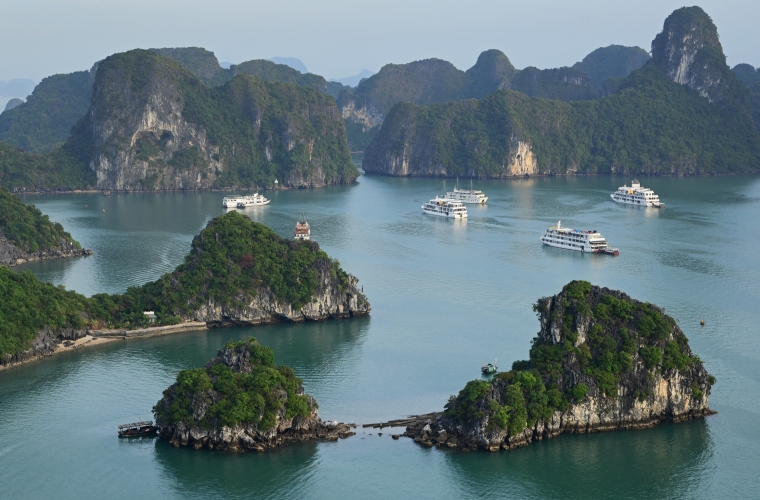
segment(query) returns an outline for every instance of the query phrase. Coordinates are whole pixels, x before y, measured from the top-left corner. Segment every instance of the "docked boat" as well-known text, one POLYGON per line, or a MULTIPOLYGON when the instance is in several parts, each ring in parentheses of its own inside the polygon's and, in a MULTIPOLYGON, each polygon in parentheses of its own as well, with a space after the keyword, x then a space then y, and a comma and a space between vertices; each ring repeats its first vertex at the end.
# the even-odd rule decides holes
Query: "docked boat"
POLYGON ((153 425, 153 421, 141 421, 133 423, 118 425, 118 433, 119 437, 134 437, 151 436, 156 434, 158 430, 158 427, 153 425))
POLYGON ((620 251, 616 248, 610 247, 604 237, 597 230, 580 230, 562 227, 560 220, 557 225, 552 227, 544 232, 541 238, 542 243, 549 246, 577 251, 585 253, 602 253, 617 256, 620 251))
POLYGON ((492 374, 496 372, 498 368, 496 364, 496 359, 495 361, 492 365, 492 363, 488 363, 484 364, 481 368, 481 372, 484 374, 492 374))
POLYGON ((459 201, 465 204, 485 204, 488 198, 482 191, 472 189, 472 179, 471 182, 471 188, 468 190, 459 188, 458 178, 454 191, 446 193, 446 197, 449 199, 459 201))
POLYGON ((294 239, 299 240, 310 240, 310 227, 304 216, 302 211, 302 216, 301 220, 297 222, 295 229, 294 235, 294 239))
POLYGON ((421 207, 426 214, 458 219, 462 219, 467 218, 467 210, 461 201, 454 200, 447 198, 437 197, 430 200, 421 207))
POLYGON ((614 193, 610 195, 615 202, 639 206, 660 208, 664 208, 665 204, 660 201, 658 196, 651 189, 645 188, 640 185, 639 181, 634 179, 630 187, 625 185, 621 187, 614 193))
POLYGON ((258 193, 251 195, 242 195, 225 197, 223 200, 223 207, 228 209, 237 208, 244 208, 250 206, 260 206, 269 204, 271 200, 258 193))

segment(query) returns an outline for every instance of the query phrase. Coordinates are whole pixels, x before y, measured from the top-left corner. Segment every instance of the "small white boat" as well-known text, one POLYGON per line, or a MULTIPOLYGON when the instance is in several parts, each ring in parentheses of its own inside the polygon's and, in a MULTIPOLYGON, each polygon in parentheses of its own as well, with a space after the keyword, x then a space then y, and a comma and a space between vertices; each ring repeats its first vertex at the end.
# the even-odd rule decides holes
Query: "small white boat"
POLYGON ((225 197, 223 200, 223 207, 228 209, 237 208, 244 208, 250 206, 260 206, 269 204, 271 200, 258 193, 251 195, 244 195, 225 197))
POLYGON ((460 201, 466 204, 485 204, 489 198, 481 191, 472 189, 472 179, 471 182, 471 188, 468 190, 459 188, 458 178, 454 191, 446 193, 446 197, 452 200, 460 201))
POLYGON ((461 201, 452 200, 447 198, 443 198, 436 196, 436 198, 430 200, 421 207, 426 214, 450 218, 461 219, 467 218, 467 210, 461 201))
POLYGON ((639 181, 634 179, 630 187, 625 185, 621 187, 614 193, 610 195, 613 201, 621 203, 647 207, 664 208, 665 204, 660 201, 658 196, 650 189, 644 188, 640 185, 639 181))
POLYGON ((610 247, 604 237, 597 230, 579 230, 562 227, 560 220, 557 225, 552 227, 544 232, 541 238, 543 244, 549 246, 587 253, 602 253, 617 256, 620 251, 616 248, 610 247))

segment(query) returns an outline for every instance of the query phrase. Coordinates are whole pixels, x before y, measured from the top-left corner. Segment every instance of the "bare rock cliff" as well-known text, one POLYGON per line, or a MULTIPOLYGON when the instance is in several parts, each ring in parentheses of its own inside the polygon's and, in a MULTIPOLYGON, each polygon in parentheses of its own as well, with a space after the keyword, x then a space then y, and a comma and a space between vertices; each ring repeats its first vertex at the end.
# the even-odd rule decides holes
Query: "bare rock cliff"
POLYGON ((300 381, 289 367, 273 365, 274 357, 271 350, 256 343, 255 338, 247 342, 231 343, 218 351, 218 355, 201 369, 192 370, 193 375, 188 377, 182 371, 178 377, 178 382, 169 387, 153 410, 161 436, 176 447, 191 446, 196 449, 207 448, 231 452, 264 451, 295 441, 300 442, 316 439, 323 440, 335 440, 353 435, 352 426, 334 421, 323 422, 319 416, 318 405, 313 397, 305 393, 300 381), (234 415, 228 409, 235 404, 234 415))
POLYGON ((728 101, 745 111, 749 110, 749 100, 739 81, 727 65, 716 27, 710 17, 700 7, 684 7, 673 12, 665 21, 662 32, 657 35, 652 43, 652 62, 675 82, 690 87, 711 102, 728 101))
POLYGON ((329 319, 337 319, 368 315, 371 310, 370 304, 358 288, 358 279, 352 275, 348 274, 348 288, 343 290, 337 277, 333 276, 331 263, 325 259, 316 262, 314 267, 318 272, 318 283, 313 300, 309 303, 297 308, 285 301, 279 301, 269 288, 260 288, 252 299, 240 296, 238 300, 246 301, 244 306, 235 306, 219 304, 212 300, 202 304, 198 310, 185 317, 184 320, 202 321, 213 327, 254 325, 281 322, 319 321, 329 319))
POLYGON ((541 329, 533 344, 530 361, 515 363, 512 371, 498 374, 490 381, 472 381, 456 398, 452 397, 444 413, 426 420, 418 420, 408 427, 405 435, 424 445, 490 451, 515 448, 565 433, 582 433, 647 428, 662 422, 679 422, 712 414, 708 401, 714 378, 710 376, 699 359, 690 350, 685 336, 675 322, 655 306, 635 301, 623 293, 603 288, 574 286, 572 282, 561 294, 539 300, 535 307, 540 317, 541 329))
POLYGON ((0 266, 5 266, 12 267, 30 262, 50 259, 92 255, 92 250, 84 248, 77 248, 73 242, 63 239, 60 240, 58 245, 47 249, 34 252, 27 252, 12 243, 0 232, 0 266))

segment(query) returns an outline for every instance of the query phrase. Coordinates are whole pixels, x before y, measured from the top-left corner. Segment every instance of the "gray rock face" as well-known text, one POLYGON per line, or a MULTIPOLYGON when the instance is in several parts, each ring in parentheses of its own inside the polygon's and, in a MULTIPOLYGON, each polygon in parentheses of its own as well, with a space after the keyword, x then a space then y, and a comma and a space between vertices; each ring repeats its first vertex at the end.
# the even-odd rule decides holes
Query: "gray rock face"
POLYGON ((330 261, 324 260, 317 263, 317 269, 319 280, 313 301, 297 309, 287 302, 279 302, 268 288, 260 288, 253 299, 249 301, 245 307, 235 307, 219 304, 211 300, 185 320, 204 321, 210 326, 231 326, 254 325, 286 321, 290 322, 317 321, 333 318, 344 318, 367 315, 371 310, 370 304, 357 287, 358 279, 349 273, 348 290, 342 290, 338 279, 332 275, 330 261))
POLYGON ((27 350, 18 352, 17 354, 12 356, 8 354, 0 360, 0 366, 10 366, 27 362, 36 359, 53 355, 57 349, 60 343, 67 341, 73 341, 88 335, 88 330, 77 330, 70 328, 52 328, 47 326, 39 332, 32 342, 32 347, 27 350))
MULTIPOLYGON (((156 413, 156 424, 159 428, 159 435, 176 447, 191 446, 196 449, 206 448, 233 452, 262 451, 280 446, 293 441, 305 441, 314 439, 327 440, 335 440, 356 434, 352 430, 353 424, 346 424, 335 421, 322 422, 319 416, 317 403, 312 396, 305 394, 309 415, 305 416, 288 417, 286 411, 287 393, 282 389, 278 397, 283 400, 280 408, 276 411, 274 427, 262 430, 257 423, 231 426, 210 424, 206 427, 194 426, 190 427, 182 423, 175 425, 165 420, 160 411, 156 413)), ((208 370, 218 364, 225 364, 235 373, 251 374, 257 366, 245 347, 227 347, 218 351, 218 356, 204 366, 208 370)), ((221 399, 218 393, 213 389, 209 389, 202 394, 195 394, 190 403, 190 410, 195 421, 202 422, 207 415, 209 407, 221 399)), ((164 397, 156 405, 160 408, 171 408, 177 395, 177 383, 164 392, 164 397)), ((304 395, 303 385, 296 388, 296 394, 304 395)))
POLYGON ((140 87, 134 86, 122 67, 106 67, 99 71, 93 90, 93 100, 88 116, 95 153, 89 167, 97 174, 97 189, 128 190, 150 187, 146 182, 151 180, 163 189, 174 190, 211 188, 216 178, 216 171, 222 167, 221 162, 213 158, 220 150, 208 142, 204 129, 185 120, 182 114, 185 102, 177 87, 177 80, 170 72, 154 71, 144 77, 148 80, 140 87), (192 165, 187 168, 177 169, 169 164, 175 154, 195 147, 206 160, 203 167, 192 165), (155 148, 150 146, 161 144, 155 148))
POLYGON ((716 27, 709 16, 699 7, 684 7, 673 12, 665 21, 663 30, 652 42, 652 61, 675 82, 690 87, 711 102, 729 100, 742 109, 749 110, 749 104, 745 89, 741 88, 740 82, 731 71, 727 65, 716 27))
MULTIPOLYGON (((254 182, 269 186, 277 177, 279 187, 312 187, 353 182, 358 174, 350 159, 343 122, 333 99, 321 93, 280 83, 263 83, 267 78, 257 79, 244 73, 213 90, 203 85, 196 76, 176 62, 153 51, 136 50, 112 56, 99 63, 92 91, 92 104, 76 139, 91 145, 88 164, 97 176, 96 188, 108 190, 192 190, 235 187, 238 182, 248 185, 254 182)), ((203 59, 191 69, 211 79, 203 59)), ((197 49, 171 49, 174 57, 197 49)))
POLYGON ((71 241, 61 240, 57 246, 46 250, 30 253, 24 251, 13 244, 0 232, 0 265, 5 266, 12 267, 30 262, 50 259, 92 255, 92 251, 88 249, 77 249, 71 241))
MULTIPOLYGON (((452 149, 460 147, 465 150, 485 153, 489 146, 480 144, 475 139, 471 142, 466 138, 455 138, 462 143, 456 144, 449 139, 456 134, 451 130, 458 125, 451 119, 440 119, 432 115, 428 109, 408 103, 399 103, 389 114, 377 135, 366 149, 362 164, 365 172, 397 176, 451 176, 455 174, 446 168, 447 158, 441 153, 443 148, 452 149)), ((539 174, 539 164, 531 142, 507 122, 503 127, 508 151, 499 161, 499 167, 484 174, 472 167, 463 172, 462 176, 496 178, 521 177, 539 174)), ((489 108, 486 101, 467 100, 445 104, 451 115, 475 115, 489 108)))
MULTIPOLYGON (((661 422, 680 422, 716 413, 709 408, 708 401, 713 380, 699 360, 684 369, 670 368, 648 369, 639 351, 633 357, 632 368, 621 375, 615 397, 604 396, 596 381, 583 370, 575 353, 562 361, 563 370, 558 381, 558 389, 563 392, 581 383, 588 385, 588 393, 582 400, 571 402, 567 411, 553 411, 549 419, 539 418, 533 424, 515 435, 509 435, 507 430, 491 424, 489 403, 504 404, 506 381, 502 378, 496 377, 489 391, 473 403, 481 416, 472 420, 459 420, 445 413, 430 419, 416 421, 406 428, 405 435, 426 446, 443 446, 473 450, 486 450, 495 451, 525 446, 534 441, 555 437, 564 433, 584 433, 649 428, 661 422)), ((539 311, 541 328, 534 345, 561 345, 568 340, 563 332, 563 324, 566 320, 567 298, 564 293, 544 300, 539 311)), ((577 333, 575 348, 585 343, 589 325, 588 318, 575 314, 572 329, 577 333)), ((596 287, 592 292, 600 298, 608 294, 620 300, 633 301, 621 292, 596 287)), ((684 335, 675 323, 664 343, 684 335)), ((691 352, 686 345, 683 352, 691 357, 691 352)), ((591 303, 598 298, 593 296, 591 303)))

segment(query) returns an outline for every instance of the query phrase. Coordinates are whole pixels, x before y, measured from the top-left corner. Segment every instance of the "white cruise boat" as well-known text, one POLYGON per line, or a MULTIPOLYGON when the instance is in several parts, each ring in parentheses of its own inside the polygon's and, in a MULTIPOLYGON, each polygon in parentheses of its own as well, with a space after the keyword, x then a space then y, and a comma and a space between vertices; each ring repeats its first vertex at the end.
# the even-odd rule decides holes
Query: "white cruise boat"
POLYGON ((223 207, 228 209, 235 208, 242 208, 250 206, 257 206, 269 204, 271 200, 258 193, 251 195, 244 195, 225 197, 223 200, 223 207))
POLYGON ((641 187, 639 181, 634 179, 630 187, 625 185, 621 187, 614 193, 610 195, 615 202, 647 207, 663 208, 665 205, 661 203, 658 196, 650 189, 641 187))
POLYGON ((607 242, 601 234, 594 230, 579 230, 561 227, 561 221, 559 221, 557 226, 553 226, 542 234, 541 240, 544 245, 587 253, 603 253, 617 256, 619 253, 619 249, 610 247, 607 242))
POLYGON ((460 201, 466 204, 485 204, 488 198, 482 191, 472 189, 472 179, 471 182, 471 188, 468 190, 459 188, 458 178, 457 180, 457 184, 454 191, 446 193, 446 197, 452 200, 460 201))
POLYGON ((467 210, 461 201, 454 200, 447 198, 437 197, 430 200, 421 207, 426 214, 458 219, 462 219, 467 218, 467 210))

